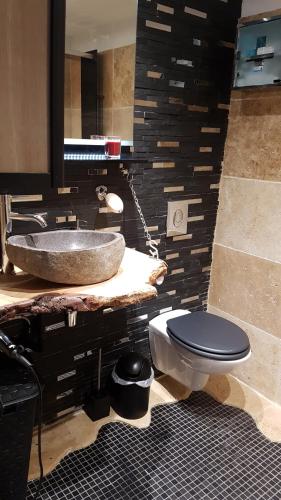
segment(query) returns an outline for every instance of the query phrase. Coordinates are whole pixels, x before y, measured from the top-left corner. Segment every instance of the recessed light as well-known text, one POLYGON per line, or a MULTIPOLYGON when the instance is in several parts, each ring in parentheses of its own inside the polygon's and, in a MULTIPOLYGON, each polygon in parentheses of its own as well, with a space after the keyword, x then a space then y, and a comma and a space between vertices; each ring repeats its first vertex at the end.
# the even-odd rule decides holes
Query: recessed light
POLYGON ((265 17, 263 19, 264 23, 265 22, 269 21, 269 18, 265 17))

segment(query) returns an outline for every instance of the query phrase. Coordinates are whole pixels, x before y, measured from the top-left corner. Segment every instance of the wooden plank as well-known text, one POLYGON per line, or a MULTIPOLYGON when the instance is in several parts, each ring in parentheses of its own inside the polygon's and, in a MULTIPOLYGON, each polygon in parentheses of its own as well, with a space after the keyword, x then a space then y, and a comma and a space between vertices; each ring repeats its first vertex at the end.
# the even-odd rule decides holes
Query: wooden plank
POLYGON ((1 40, 0 63, 0 111, 1 115, 0 126, 0 173, 42 173, 47 174, 49 169, 49 107, 49 27, 47 22, 49 15, 49 0, 42 0, 1 0, 0 5, 0 26, 1 40), (5 140, 9 134, 10 140, 5 140), (30 148, 26 147, 30 142, 30 148))
POLYGON ((0 318, 4 321, 11 319, 15 316, 22 313, 38 314, 42 313, 61 312, 69 310, 80 311, 95 311, 100 308, 111 307, 123 307, 153 298, 158 294, 154 286, 159 277, 166 275, 167 267, 163 261, 154 259, 142 253, 127 248, 119 271, 116 276, 105 282, 92 285, 78 286, 74 287, 53 285, 46 281, 37 279, 22 272, 17 275, 0 276, 0 318))

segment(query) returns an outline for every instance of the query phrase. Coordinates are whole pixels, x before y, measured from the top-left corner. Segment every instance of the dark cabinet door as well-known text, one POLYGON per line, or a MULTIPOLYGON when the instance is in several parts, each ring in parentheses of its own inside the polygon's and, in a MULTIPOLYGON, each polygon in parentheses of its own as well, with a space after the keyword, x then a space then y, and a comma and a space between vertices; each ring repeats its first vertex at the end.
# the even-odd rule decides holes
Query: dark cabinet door
POLYGON ((65 33, 65 0, 0 0, 0 31, 1 35, 0 56, 0 193, 31 193, 51 187, 63 186, 64 109, 64 55, 65 33))

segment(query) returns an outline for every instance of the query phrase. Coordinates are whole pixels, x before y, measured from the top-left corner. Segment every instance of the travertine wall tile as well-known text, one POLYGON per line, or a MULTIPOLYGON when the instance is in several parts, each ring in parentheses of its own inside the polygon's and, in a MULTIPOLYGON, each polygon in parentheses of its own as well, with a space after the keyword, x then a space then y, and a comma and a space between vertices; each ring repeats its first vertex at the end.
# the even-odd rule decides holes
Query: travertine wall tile
POLYGON ((248 180, 240 178, 223 178, 221 186, 219 209, 216 230, 215 241, 220 244, 281 263, 281 247, 280 243, 281 227, 281 183, 265 182, 254 180, 248 180))
POLYGON ((267 0, 266 2, 262 0, 258 0, 254 2, 251 0, 244 0, 242 8, 242 17, 241 21, 244 23, 256 21, 260 21, 262 18, 266 17, 281 16, 281 5, 280 0, 267 0), (261 10, 266 8, 271 10, 263 11, 261 13, 261 10))
MULTIPOLYGON (((101 93, 103 97, 103 135, 116 135, 127 140, 133 140, 134 89, 135 65, 135 56, 136 44, 105 51, 99 54, 99 73, 101 93)), ((78 138, 82 135, 81 114, 81 61, 79 57, 71 56, 66 56, 65 61, 65 136, 78 138)))
POLYGON ((233 375, 261 393, 267 397, 281 404, 281 393, 279 393, 281 374, 281 344, 280 340, 273 336, 268 334, 264 331, 259 329, 254 326, 239 319, 213 306, 209 306, 208 311, 211 313, 216 314, 234 323, 244 330, 249 337, 251 345, 252 353, 250 360, 241 365, 232 372, 233 375))
POLYGON ((71 86, 70 84, 71 90, 71 107, 77 109, 81 110, 81 61, 80 57, 71 57, 70 60, 70 78, 71 86))
POLYGON ((134 92, 135 70, 135 52, 136 48, 135 43, 131 45, 114 49, 114 75, 113 98, 113 108, 119 108, 133 106, 134 102, 134 92))
POLYGON ((70 108, 71 102, 71 94, 70 75, 70 57, 65 56, 65 65, 64 72, 65 70, 64 87, 64 108, 70 108))
POLYGON ((81 60, 79 57, 66 55, 65 60, 65 68, 64 103, 65 137, 72 138, 81 138, 82 134, 81 111, 81 60))
POLYGON ((71 138, 72 136, 71 116, 71 109, 69 108, 64 108, 64 136, 67 138, 71 138))
POLYGON ((80 109, 70 108, 65 108, 64 111, 64 122, 65 120, 64 129, 64 133, 65 137, 70 138, 82 138, 81 110, 80 109))
POLYGON ((220 192, 220 200, 216 230, 209 302, 210 309, 215 307, 218 314, 229 316, 247 332, 254 347, 254 353, 250 361, 236 370, 235 376, 274 401, 281 404, 281 361, 280 357, 281 343, 281 312, 281 248, 280 244, 281 224, 281 147, 280 134, 281 112, 281 88, 267 88, 233 90, 231 101, 228 132, 225 151, 223 173, 220 192))
POLYGON ((113 135, 113 117, 112 108, 104 108, 103 111, 103 134, 106 135, 113 135))
POLYGON ((136 44, 131 45, 109 50, 99 54, 101 73, 100 86, 101 90, 100 92, 103 96, 103 104, 104 108, 103 119, 103 135, 116 135, 125 140, 133 140, 134 98, 135 59, 136 44))
POLYGON ((113 50, 107 50, 99 54, 100 83, 101 91, 103 98, 103 104, 104 108, 112 108, 113 98, 113 50))
POLYGON ((72 137, 77 138, 82 138, 82 122, 81 109, 77 108, 78 109, 74 108, 71 111, 71 119, 72 133, 72 137))
POLYGON ((245 254, 216 244, 214 248, 211 282, 209 297, 209 304, 237 317, 281 339, 281 265, 270 261, 245 254))
POLYGON ((113 112, 113 122, 112 131, 113 135, 119 136, 125 140, 133 140, 133 108, 130 106, 123 108, 113 108, 112 112, 113 112))
POLYGON ((251 91, 242 91, 234 92, 230 110, 229 127, 225 151, 224 168, 224 175, 261 179, 281 181, 281 147, 280 134, 281 112, 281 89, 274 88, 272 89, 267 89, 250 92, 251 91))

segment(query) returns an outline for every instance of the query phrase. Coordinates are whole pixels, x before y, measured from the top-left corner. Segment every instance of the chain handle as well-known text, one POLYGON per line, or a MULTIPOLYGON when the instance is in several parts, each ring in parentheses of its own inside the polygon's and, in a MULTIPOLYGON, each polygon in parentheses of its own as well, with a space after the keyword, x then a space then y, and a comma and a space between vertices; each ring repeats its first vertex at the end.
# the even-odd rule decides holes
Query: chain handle
POLYGON ((129 186, 136 206, 139 216, 143 226, 145 237, 146 238, 148 242, 148 246, 150 247, 149 251, 152 257, 156 259, 159 259, 159 254, 157 246, 157 243, 153 241, 148 229, 142 210, 140 205, 134 188, 133 181, 134 180, 133 175, 129 173, 130 172, 126 169, 121 164, 120 169, 123 175, 124 175, 129 186))

